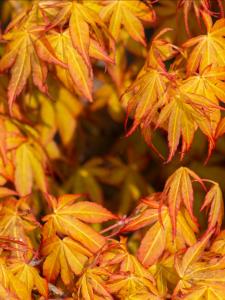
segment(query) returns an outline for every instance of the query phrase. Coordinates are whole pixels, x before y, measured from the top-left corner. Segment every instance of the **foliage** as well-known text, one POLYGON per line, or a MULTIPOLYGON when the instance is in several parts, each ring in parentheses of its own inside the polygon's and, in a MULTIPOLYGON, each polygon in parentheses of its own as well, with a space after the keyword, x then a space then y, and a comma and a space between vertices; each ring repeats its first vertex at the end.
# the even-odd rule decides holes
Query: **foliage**
POLYGON ((5 0, 0 2, 0 268, 0 299, 26 300, 33 299, 98 300, 102 299, 145 300, 182 299, 225 300, 225 275, 224 182, 225 84, 225 2, 221 0, 142 0, 5 0))

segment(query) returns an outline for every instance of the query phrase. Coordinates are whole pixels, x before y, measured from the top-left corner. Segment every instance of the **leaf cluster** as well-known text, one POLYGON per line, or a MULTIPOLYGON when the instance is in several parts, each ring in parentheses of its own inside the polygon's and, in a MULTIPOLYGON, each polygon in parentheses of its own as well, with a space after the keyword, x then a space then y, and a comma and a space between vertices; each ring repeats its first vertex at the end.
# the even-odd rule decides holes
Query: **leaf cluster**
POLYGON ((25 300, 34 299, 97 300, 104 299, 139 300, 194 299, 225 300, 225 282, 224 179, 225 87, 225 1, 195 0, 158 1, 124 0, 8 0, 0 2, 0 260, 0 299, 25 300), (203 158, 208 164, 203 167, 203 158))

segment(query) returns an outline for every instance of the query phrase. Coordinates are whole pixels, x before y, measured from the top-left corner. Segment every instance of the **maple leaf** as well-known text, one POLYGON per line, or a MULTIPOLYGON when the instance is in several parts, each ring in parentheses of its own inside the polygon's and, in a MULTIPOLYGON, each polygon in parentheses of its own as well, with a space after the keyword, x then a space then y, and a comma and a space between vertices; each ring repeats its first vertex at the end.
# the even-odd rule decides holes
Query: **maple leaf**
POLYGON ((17 28, 11 30, 3 35, 5 41, 9 42, 7 51, 0 61, 0 73, 10 69, 11 73, 11 78, 8 87, 8 99, 10 111, 12 112, 12 105, 18 95, 22 92, 31 73, 32 73, 33 82, 42 92, 47 93, 46 79, 47 75, 47 68, 46 63, 56 64, 61 66, 66 67, 60 60, 58 60, 54 54, 53 50, 44 35, 45 31, 42 27, 35 24, 33 19, 33 15, 37 8, 34 4, 33 8, 28 15, 26 22, 17 28))
POLYGON ((48 238, 56 232, 68 235, 76 241, 80 242, 81 244, 93 253, 97 252, 105 243, 105 238, 89 226, 81 221, 89 223, 98 223, 106 221, 111 219, 115 219, 116 217, 106 209, 97 204, 85 201, 73 203, 81 196, 79 195, 66 195, 62 196, 57 199, 50 195, 46 194, 46 198, 50 205, 53 210, 53 213, 45 216, 42 220, 46 222, 43 229, 43 233, 44 239, 48 238))
POLYGON ((72 91, 77 90, 79 93, 90 101, 92 101, 92 94, 93 76, 90 72, 87 65, 82 57, 75 47, 74 48, 69 35, 69 30, 65 30, 62 34, 55 31, 51 31, 48 36, 48 40, 55 52, 56 56, 66 64, 68 68, 63 68, 59 66, 56 66, 56 73, 59 78, 66 86, 66 87, 71 89, 72 91))
POLYGON ((113 266, 116 271, 118 268, 121 273, 121 274, 126 273, 134 274, 138 277, 142 277, 149 280, 154 284, 155 282, 153 277, 150 272, 147 271, 138 260, 135 256, 129 253, 127 247, 127 238, 121 237, 119 243, 113 243, 106 249, 105 253, 102 253, 102 257, 100 259, 100 263, 102 267, 104 266, 109 267, 113 266))
POLYGON ((214 25, 212 24, 212 20, 209 15, 203 14, 203 19, 205 23, 207 30, 207 34, 198 36, 191 39, 184 43, 182 47, 189 48, 195 46, 188 57, 187 68, 187 75, 194 74, 198 69, 202 71, 208 66, 212 65, 224 67, 225 65, 224 53, 225 49, 223 45, 225 41, 224 39, 225 33, 225 19, 220 19, 216 21, 214 25))
POLYGON ((1 258, 0 269, 0 281, 3 287, 3 292, 7 291, 8 289, 8 291, 16 296, 16 299, 22 300, 25 299, 31 300, 31 297, 28 291, 27 287, 23 282, 16 278, 10 270, 6 265, 4 261, 1 258))
POLYGON ((184 167, 181 167, 172 174, 167 180, 162 194, 162 198, 164 202, 168 204, 169 209, 169 213, 171 218, 173 229, 173 233, 177 232, 176 231, 177 215, 180 210, 182 204, 185 206, 189 214, 194 222, 196 223, 197 221, 193 213, 193 209, 194 195, 193 190, 192 183, 191 179, 198 181, 202 185, 204 186, 203 182, 199 176, 189 169, 184 167))
POLYGON ((18 200, 12 198, 4 200, 0 213, 1 217, 0 222, 0 235, 8 238, 12 240, 10 244, 13 250, 13 255, 20 257, 29 256, 32 251, 32 245, 27 233, 32 231, 36 228, 40 226, 36 220, 32 213, 30 213, 30 209, 26 198, 21 198, 18 200), (12 242, 15 241, 15 243, 12 242), (19 243, 16 242, 19 241, 19 243))
POLYGON ((200 94, 201 93, 205 96, 207 96, 207 93, 204 93, 203 86, 202 88, 204 82, 205 86, 205 87, 209 94, 208 93, 208 98, 211 99, 216 98, 221 101, 223 101, 223 84, 225 72, 225 68, 219 66, 209 65, 203 70, 193 75, 188 76, 183 82, 183 84, 182 88, 187 91, 191 91, 191 86, 193 86, 193 91, 194 91, 200 94))
POLYGON ((159 292, 160 296, 165 297, 167 297, 170 287, 168 286, 172 285, 172 286, 176 285, 179 278, 178 277, 174 268, 174 254, 170 255, 167 253, 165 253, 157 264, 152 265, 149 269, 149 272, 153 275, 156 282, 156 285, 159 292))
POLYGON ((222 191, 217 183, 214 183, 213 185, 207 193, 203 204, 201 208, 201 211, 205 209, 210 207, 210 209, 208 217, 208 230, 210 231, 214 228, 218 233, 219 231, 223 221, 224 211, 224 204, 222 195, 222 191))
POLYGON ((210 117, 212 111, 219 108, 215 105, 211 103, 211 101, 202 96, 192 92, 183 91, 182 86, 174 90, 173 88, 168 90, 168 101, 165 105, 160 112, 156 125, 156 127, 162 126, 160 127, 166 126, 168 133, 168 141, 170 150, 167 162, 170 161, 174 155, 180 142, 180 138, 182 137, 182 141, 181 160, 185 153, 190 149, 194 136, 196 129, 199 127, 204 134, 207 135, 210 144, 214 145, 214 133, 211 127, 211 121, 210 117))
MULTIPOLYGON (((204 134, 208 136, 212 135, 213 139, 216 138, 222 133, 218 134, 219 126, 220 121, 221 117, 220 109, 216 109, 217 106, 219 108, 219 101, 224 102, 224 96, 225 98, 224 89, 224 80, 225 76, 224 67, 215 67, 209 66, 198 75, 190 76, 183 82, 182 89, 185 92, 189 92, 197 94, 204 97, 206 100, 211 102, 212 108, 215 104, 215 108, 211 109, 209 113, 207 113, 207 117, 209 121, 208 123, 203 119, 202 121, 198 122, 200 127, 204 134)), ((214 148, 214 144, 213 140, 210 143, 208 158, 211 153, 212 148, 214 148)), ((202 99, 202 103, 205 103, 204 99, 202 99)))
POLYGON ((203 252, 206 247, 209 240, 212 235, 213 231, 209 232, 209 233, 202 237, 202 239, 195 244, 189 248, 187 250, 184 255, 180 265, 177 261, 175 265, 175 266, 179 275, 182 276, 183 276, 186 271, 187 271, 188 267, 199 259, 203 252))
POLYGON ((15 158, 15 186, 20 195, 23 196, 30 194, 32 190, 33 184, 33 180, 37 185, 43 192, 47 192, 47 185, 45 176, 46 160, 45 154, 42 148, 36 143, 34 144, 29 143, 24 143, 16 149, 15 158))
POLYGON ((111 276, 107 284, 107 287, 110 293, 114 294, 120 299, 128 299, 130 298, 125 298, 133 294, 135 295, 136 294, 140 291, 146 292, 152 296, 153 297, 149 299, 152 299, 159 300, 160 298, 156 289, 152 283, 152 282, 145 278, 136 276, 136 275, 128 273, 121 273, 123 272, 116 274, 111 276))
POLYGON ((166 91, 167 76, 166 78, 165 74, 166 73, 156 69, 148 68, 142 71, 134 82, 130 86, 125 93, 127 105, 127 115, 134 117, 134 122, 132 127, 127 134, 131 134, 137 127, 142 121, 148 126, 154 120, 158 110, 163 104, 164 102, 163 96, 166 91))
POLYGON ((58 13, 48 27, 51 28, 58 26, 62 26, 69 21, 69 35, 74 49, 76 49, 83 59, 89 70, 92 74, 92 70, 90 60, 90 56, 94 55, 93 56, 98 59, 100 54, 101 59, 102 58, 106 57, 106 60, 111 61, 107 56, 106 51, 106 47, 104 37, 109 37, 108 31, 106 26, 97 13, 92 8, 92 2, 90 6, 89 0, 82 3, 78 1, 69 0, 69 1, 60 3, 57 1, 53 1, 48 6, 48 2, 45 7, 54 7, 59 9, 58 13))
POLYGON ((169 211, 166 206, 159 207, 159 202, 155 202, 155 196, 159 201, 161 196, 158 194, 154 195, 148 198, 142 199, 143 203, 138 206, 136 211, 130 218, 130 220, 128 220, 128 224, 123 227, 122 232, 133 231, 137 230, 149 225, 152 225, 145 235, 141 242, 140 246, 137 253, 138 258, 145 267, 152 265, 158 260, 166 249, 173 253, 185 247, 185 245, 193 245, 196 241, 192 225, 189 220, 185 218, 184 213, 183 215, 180 211, 177 217, 177 229, 176 236, 173 235, 172 229, 172 225, 170 220, 169 211))
POLYGON ((42 146, 38 141, 39 136, 37 131, 30 126, 15 119, 10 120, 7 116, 0 121, 2 130, 1 137, 1 147, 0 154, 1 152, 0 166, 2 165, 1 175, 8 181, 13 182, 19 195, 23 196, 31 193, 32 187, 36 184, 40 190, 45 191, 47 190, 47 186, 45 173, 47 168, 47 159, 46 154, 42 146))
POLYGON ((59 273, 64 283, 67 285, 71 283, 73 278, 73 274, 80 275, 83 269, 85 264, 92 253, 83 247, 78 243, 72 239, 68 237, 61 239, 58 236, 54 235, 51 237, 46 239, 43 243, 41 247, 41 253, 45 258, 43 266, 43 271, 44 275, 48 281, 53 282, 57 279, 59 273))
POLYGON ((88 268, 82 275, 77 282, 76 287, 77 285, 77 291, 78 297, 83 299, 85 300, 89 300, 94 298, 96 299, 100 299, 104 297, 104 299, 111 300, 113 299, 108 290, 106 284, 106 280, 109 276, 111 274, 104 269, 100 267, 95 267, 93 268, 88 268))
MULTIPOLYGON (((206 264, 204 261, 200 263, 200 260, 212 234, 213 234, 213 231, 210 231, 202 237, 202 239, 192 246, 188 248, 183 256, 181 261, 177 255, 175 258, 175 268, 180 278, 174 291, 175 296, 178 292, 178 291, 186 288, 190 288, 193 283, 194 285, 197 281, 200 285, 200 282, 204 283, 211 282, 210 278, 215 276, 214 282, 222 281, 219 279, 224 272, 224 270, 219 270, 220 268, 220 261, 213 262, 206 264)), ((224 266, 224 261, 221 267, 221 269, 223 264, 224 266)))
POLYGON ((141 242, 140 247, 138 251, 138 257, 142 264, 147 267, 157 261, 157 260, 162 254, 166 247, 166 238, 165 225, 168 229, 168 224, 169 220, 168 215, 166 215, 168 216, 163 218, 163 225, 158 222, 156 223, 149 229, 141 242))
POLYGON ((40 276, 38 270, 34 267, 31 265, 21 261, 12 261, 14 262, 10 265, 10 269, 14 276, 26 285, 26 286, 31 297, 32 290, 37 289, 39 293, 45 297, 49 296, 48 295, 48 285, 46 280, 40 276))
POLYGON ((128 1, 110 0, 106 0, 102 3, 106 5, 101 9, 100 14, 102 18, 109 26, 109 30, 112 35, 117 42, 119 39, 121 28, 123 26, 130 36, 136 41, 146 46, 144 28, 141 21, 143 21, 151 23, 155 21, 155 15, 154 10, 150 8, 142 2, 136 0, 131 3, 128 1))

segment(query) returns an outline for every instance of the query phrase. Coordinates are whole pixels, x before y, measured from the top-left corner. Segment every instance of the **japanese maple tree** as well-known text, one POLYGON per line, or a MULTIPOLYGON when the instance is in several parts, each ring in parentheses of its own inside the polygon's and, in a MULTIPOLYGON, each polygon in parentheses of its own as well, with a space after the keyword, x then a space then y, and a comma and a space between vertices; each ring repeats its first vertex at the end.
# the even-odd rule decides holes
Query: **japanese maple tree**
POLYGON ((225 229, 224 225, 225 159, 225 0, 1 0, 0 5, 0 299, 25 300, 73 300, 142 300, 225 300, 225 229))

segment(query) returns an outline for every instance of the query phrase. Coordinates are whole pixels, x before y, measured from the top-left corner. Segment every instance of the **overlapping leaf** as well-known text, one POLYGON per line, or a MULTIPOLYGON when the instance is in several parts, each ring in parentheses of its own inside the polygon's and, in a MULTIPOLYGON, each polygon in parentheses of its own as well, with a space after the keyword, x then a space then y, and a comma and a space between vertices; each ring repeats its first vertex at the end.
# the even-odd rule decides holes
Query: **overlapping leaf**
POLYGON ((4 261, 2 260, 1 259, 0 270, 0 280, 2 284, 3 288, 3 292, 8 291, 8 293, 12 295, 12 296, 15 295, 15 298, 20 300, 25 299, 31 300, 31 296, 29 293, 28 288, 23 282, 16 278, 6 265, 4 261))
POLYGON ((187 72, 189 75, 192 74, 198 70, 202 71, 208 66, 213 65, 223 67, 225 66, 224 54, 225 48, 224 44, 225 40, 224 41, 225 31, 225 19, 218 19, 213 25, 212 18, 207 14, 203 14, 205 24, 207 28, 207 35, 200 35, 191 39, 184 43, 183 47, 187 48, 194 47, 190 54, 188 58, 187 67, 187 72))
POLYGON ((72 283, 73 278, 73 274, 80 275, 83 269, 85 264, 92 253, 80 245, 80 244, 68 237, 61 239, 55 235, 47 239, 43 242, 42 249, 42 254, 45 258, 43 266, 43 272, 46 278, 50 282, 54 282, 57 278, 60 273, 63 281, 66 285, 72 283))
POLYGON ((47 191, 47 181, 46 177, 47 161, 47 156, 42 146, 37 139, 38 133, 32 127, 17 121, 18 120, 11 120, 7 118, 2 118, 1 123, 1 158, 0 163, 1 167, 2 185, 6 182, 13 182, 18 193, 22 196, 30 194, 34 185, 36 185, 41 191, 47 191))
POLYGON ((11 271, 17 279, 21 281, 27 288, 30 295, 31 297, 32 290, 38 290, 39 293, 45 297, 49 296, 48 295, 48 285, 46 280, 40 276, 40 275, 37 269, 33 266, 21 261, 15 261, 10 265, 10 269, 11 271))
POLYGON ((151 23, 155 21, 155 15, 154 10, 149 8, 148 6, 141 2, 135 0, 131 3, 127 1, 123 1, 115 0, 117 1, 110 0, 106 0, 102 2, 106 5, 100 10, 100 15, 105 22, 109 25, 109 30, 113 37, 114 37, 117 42, 119 40, 121 27, 123 26, 130 36, 136 41, 146 45, 144 32, 144 28, 141 21, 149 22, 151 23))
MULTIPOLYGON (((225 73, 223 67, 215 67, 209 66, 203 71, 198 75, 194 76, 190 76, 189 78, 185 80, 182 86, 182 90, 185 92, 195 93, 204 97, 207 99, 206 102, 210 101, 212 108, 209 113, 207 113, 210 123, 208 123, 203 120, 199 122, 199 126, 203 132, 207 135, 211 133, 214 137, 216 134, 216 130, 218 126, 221 116, 220 110, 215 108, 219 106, 220 102, 224 102, 224 85, 225 73), (215 107, 213 110, 213 105, 215 107)), ((203 98, 202 100, 203 104, 205 102, 203 98)))
POLYGON ((32 10, 31 10, 23 24, 7 33, 3 36, 4 40, 8 42, 8 46, 7 51, 0 61, 0 73, 10 69, 11 73, 11 78, 8 87, 8 100, 10 109, 12 112, 12 105, 16 98, 23 90, 31 74, 35 85, 43 92, 47 92, 46 80, 47 74, 47 67, 46 63, 61 65, 62 67, 66 67, 61 61, 57 59, 53 51, 44 34, 45 33, 44 28, 35 24, 33 16, 38 8, 34 5, 32 10))
MULTIPOLYGON (((131 231, 139 229, 148 225, 152 225, 145 235, 141 242, 138 252, 138 257, 144 266, 149 266, 155 263, 163 253, 167 249, 173 253, 185 247, 185 245, 193 245, 196 240, 192 225, 183 215, 180 211, 176 220, 177 224, 177 232, 175 236, 172 231, 172 225, 170 220, 169 211, 167 207, 163 205, 159 210, 159 203, 155 202, 152 198, 143 200, 148 205, 142 205, 136 209, 137 211, 128 223, 121 231, 131 231)), ((160 200, 159 194, 154 196, 160 200)))
POLYGON ((16 151, 15 156, 15 186, 20 195, 24 196, 31 193, 34 181, 38 188, 44 192, 48 191, 47 190, 47 184, 45 175, 46 163, 46 157, 44 152, 38 144, 23 143, 16 151), (36 150, 35 147, 33 147, 36 146, 36 150))
POLYGON ((117 275, 112 275, 108 283, 107 287, 110 292, 118 297, 118 299, 126 299, 131 296, 135 299, 135 295, 139 296, 138 295, 140 292, 147 295, 149 298, 146 299, 153 299, 158 300, 161 298, 157 295, 157 291, 153 285, 148 279, 141 277, 139 277, 133 274, 126 273, 122 273, 117 275))
POLYGON ((30 239, 27 234, 32 231, 40 225, 36 220, 32 213, 29 212, 29 206, 26 198, 22 198, 19 200, 13 199, 15 198, 11 198, 5 200, 0 212, 1 217, 0 224, 0 235, 4 237, 9 237, 9 243, 10 247, 13 251, 13 255, 19 257, 29 256, 32 252, 32 244, 30 239))
POLYGON ((155 69, 149 68, 142 71, 135 81, 131 85, 127 90, 125 94, 126 95, 127 109, 127 114, 134 117, 134 123, 130 132, 133 132, 141 122, 145 122, 146 126, 150 125, 152 121, 155 121, 155 117, 157 114, 157 110, 163 105, 165 101, 164 96, 166 89, 166 83, 168 79, 162 71, 155 69))
POLYGON ((48 27, 51 28, 58 26, 62 26, 69 21, 69 33, 72 45, 76 49, 83 59, 84 63, 88 66, 90 73, 92 73, 91 63, 90 60, 90 56, 99 59, 104 59, 109 62, 112 61, 107 57, 106 50, 105 37, 109 37, 106 25, 104 23, 98 15, 93 8, 93 1, 85 1, 79 4, 79 1, 68 0, 70 1, 60 3, 57 1, 51 1, 51 3, 44 5, 45 8, 52 7, 58 8, 58 13, 48 27))
POLYGON ((64 62, 67 66, 67 68, 63 68, 58 66, 56 67, 56 71, 57 75, 62 82, 69 88, 74 92, 74 87, 81 95, 85 97, 90 101, 92 101, 92 93, 93 77, 80 53, 74 48, 70 38, 69 31, 67 30, 61 33, 54 31, 51 32, 48 37, 48 40, 55 52, 58 58, 64 62))
POLYGON ((53 211, 53 213, 46 216, 42 220, 46 222, 44 226, 43 232, 44 240, 52 236, 57 232, 68 235, 76 241, 77 241, 92 252, 95 253, 104 245, 106 241, 104 237, 98 233, 84 222, 89 223, 98 223, 106 221, 111 219, 115 219, 115 216, 107 210, 99 205, 94 203, 83 201, 85 202, 78 202, 74 203, 75 200, 81 196, 79 195, 66 195, 62 196, 57 199, 50 195, 45 195, 53 211))
POLYGON ((79 279, 76 285, 77 285, 77 296, 85 300, 86 300, 94 298, 98 299, 105 298, 103 299, 109 300, 113 299, 113 298, 109 292, 105 282, 107 278, 108 278, 110 274, 105 270, 104 269, 99 267, 94 267, 96 268, 91 268, 87 269, 79 279))
POLYGON ((210 101, 203 96, 192 92, 183 92, 182 86, 176 90, 172 89, 168 91, 169 95, 168 96, 169 100, 167 104, 163 107, 160 113, 157 121, 156 126, 166 126, 168 133, 168 142, 170 150, 168 161, 170 161, 174 155, 178 147, 181 136, 182 138, 182 142, 181 159, 185 153, 189 150, 193 140, 196 129, 199 127, 206 136, 207 136, 210 143, 214 144, 214 132, 211 126, 211 121, 210 117, 212 112, 219 109, 210 101))
POLYGON ((203 204, 201 208, 201 210, 211 207, 210 208, 208 216, 208 229, 210 232, 214 227, 218 233, 219 231, 223 221, 224 211, 224 204, 222 194, 222 192, 218 184, 214 183, 213 185, 207 193, 203 204))
POLYGON ((181 262, 177 257, 175 265, 177 272, 181 279, 178 283, 176 288, 174 294, 178 293, 180 290, 183 294, 187 293, 188 297, 183 299, 191 299, 190 296, 191 294, 194 300, 197 296, 200 298, 207 294, 207 291, 213 294, 218 292, 218 298, 221 293, 221 289, 224 288, 224 275, 225 269, 224 258, 220 258, 213 260, 208 259, 204 260, 203 252, 207 245, 212 234, 212 231, 206 235, 198 242, 187 250, 184 255, 181 262), (205 287, 205 290, 198 287, 205 287), (191 293, 188 295, 190 289, 191 293))
POLYGON ((194 222, 196 222, 196 218, 194 217, 193 210, 194 194, 192 184, 192 180, 196 180, 203 185, 203 183, 200 177, 188 168, 181 167, 172 174, 168 179, 165 185, 162 195, 162 200, 168 204, 169 208, 169 213, 171 218, 173 229, 174 234, 176 230, 177 215, 180 210, 181 206, 184 205, 191 217, 194 222))

